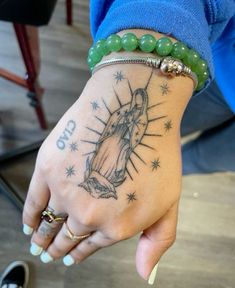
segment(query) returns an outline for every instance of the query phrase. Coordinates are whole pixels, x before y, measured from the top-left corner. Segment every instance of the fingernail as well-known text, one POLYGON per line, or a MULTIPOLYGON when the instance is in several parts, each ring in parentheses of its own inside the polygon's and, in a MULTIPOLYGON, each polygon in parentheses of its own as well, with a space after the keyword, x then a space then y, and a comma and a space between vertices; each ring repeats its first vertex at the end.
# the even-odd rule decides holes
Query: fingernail
POLYGON ((40 256, 41 261, 44 263, 48 263, 53 261, 54 259, 46 252, 44 250, 40 256))
POLYGON ((37 256, 41 254, 43 250, 43 248, 34 243, 32 243, 30 249, 30 253, 35 256, 37 256))
POLYGON ((33 232, 33 228, 32 228, 26 224, 24 224, 23 227, 23 233, 26 235, 31 235, 33 232))
POLYGON ((71 255, 68 255, 63 258, 63 262, 65 266, 70 266, 74 264, 75 262, 75 261, 72 257, 71 255))
POLYGON ((158 264, 160 263, 157 263, 154 267, 149 277, 148 282, 149 285, 153 285, 155 281, 158 268, 158 264))

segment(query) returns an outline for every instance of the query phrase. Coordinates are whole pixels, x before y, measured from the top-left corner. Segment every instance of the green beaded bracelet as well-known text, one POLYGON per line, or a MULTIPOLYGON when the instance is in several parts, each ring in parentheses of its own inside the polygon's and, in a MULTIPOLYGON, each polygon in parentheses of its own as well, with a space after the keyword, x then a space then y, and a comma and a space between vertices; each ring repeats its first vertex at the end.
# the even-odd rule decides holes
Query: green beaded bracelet
POLYGON ((164 57, 166 56, 170 56, 182 61, 186 65, 197 75, 198 79, 198 84, 196 90, 197 91, 201 90, 204 87, 205 83, 209 77, 209 73, 207 64, 194 49, 189 49, 186 45, 179 41, 174 43, 171 40, 171 39, 165 36, 157 39, 151 34, 145 34, 138 39, 136 35, 132 33, 127 33, 120 37, 119 35, 115 34, 110 35, 107 39, 102 39, 96 42, 89 50, 87 61, 91 72, 97 64, 101 61, 103 57, 113 52, 126 51, 133 51, 138 50, 147 53, 152 53, 156 55, 164 57))

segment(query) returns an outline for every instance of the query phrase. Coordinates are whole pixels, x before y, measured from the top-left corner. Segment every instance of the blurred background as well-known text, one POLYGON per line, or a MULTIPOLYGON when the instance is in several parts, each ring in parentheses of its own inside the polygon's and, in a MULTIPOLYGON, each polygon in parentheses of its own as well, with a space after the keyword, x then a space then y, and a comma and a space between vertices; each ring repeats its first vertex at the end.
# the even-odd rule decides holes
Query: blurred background
MULTIPOLYGON (((137 237, 98 252, 83 263, 68 269, 59 261, 55 264, 47 265, 41 263, 39 258, 33 258, 29 253, 29 239, 22 233, 21 220, 21 212, 11 200, 8 193, 2 191, 6 183, 24 200, 33 170, 36 156, 36 151, 12 161, 4 161, 3 155, 7 155, 14 149, 42 140, 50 131, 65 112, 77 99, 90 76, 86 62, 87 52, 92 42, 89 25, 89 0, 73 0, 73 25, 66 25, 66 9, 64 0, 59 0, 56 6, 49 25, 39 28, 41 64, 40 79, 41 86, 45 89, 42 101, 48 124, 48 130, 41 129, 33 107, 29 105, 30 97, 26 97, 27 90, 0 77, 0 227, 0 270, 4 268, 9 262, 18 259, 27 261, 31 267, 30 287, 40 288, 47 287, 53 288, 92 287, 148 287, 147 283, 138 276, 135 267, 135 253, 137 237)), ((211 175, 197 175, 184 177, 177 240, 175 244, 164 256, 160 262, 157 279, 155 286, 165 288, 235 288, 235 174, 229 173, 219 173, 211 175)), ((0 21, 0 68, 6 69, 24 77, 25 73, 25 68, 12 23, 0 21)))

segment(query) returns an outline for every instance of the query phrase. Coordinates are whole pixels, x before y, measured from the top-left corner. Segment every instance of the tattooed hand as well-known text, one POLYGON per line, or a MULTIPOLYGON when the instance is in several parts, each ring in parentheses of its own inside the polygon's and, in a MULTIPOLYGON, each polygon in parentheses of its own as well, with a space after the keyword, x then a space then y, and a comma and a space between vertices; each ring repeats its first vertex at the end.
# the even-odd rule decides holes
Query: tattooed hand
POLYGON ((142 232, 138 245, 136 257, 137 271, 146 280, 162 255, 174 242, 176 233, 177 213, 181 184, 180 140, 179 130, 181 118, 186 105, 192 93, 193 84, 191 79, 185 77, 169 78, 146 66, 125 64, 106 67, 94 74, 88 82, 82 94, 73 106, 69 109, 43 144, 38 155, 35 171, 33 176, 24 210, 23 222, 34 229, 32 240, 34 254, 40 254, 42 248, 47 251, 41 257, 45 263, 64 256, 64 264, 69 265, 82 261, 97 250, 133 236, 142 232), (64 213, 68 215, 67 224, 57 229, 51 229, 50 225, 40 224, 40 214, 48 205, 56 213, 64 213), (78 243, 68 238, 68 227, 73 234, 80 235, 91 233, 89 237, 78 243))

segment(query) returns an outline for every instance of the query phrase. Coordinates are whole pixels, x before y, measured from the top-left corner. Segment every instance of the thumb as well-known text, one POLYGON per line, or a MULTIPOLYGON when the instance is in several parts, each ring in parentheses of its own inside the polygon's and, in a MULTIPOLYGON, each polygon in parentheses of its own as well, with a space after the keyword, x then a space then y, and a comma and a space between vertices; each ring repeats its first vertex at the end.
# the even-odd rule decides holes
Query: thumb
POLYGON ((174 243, 176 236, 177 219, 178 213, 178 208, 179 202, 177 201, 167 212, 166 214, 155 223, 145 230, 143 232, 139 240, 137 248, 136 257, 136 264, 137 270, 140 276, 144 278, 145 280, 149 279, 149 284, 153 284, 156 273, 156 268, 154 269, 155 266, 159 261, 161 257, 170 246, 174 243))

